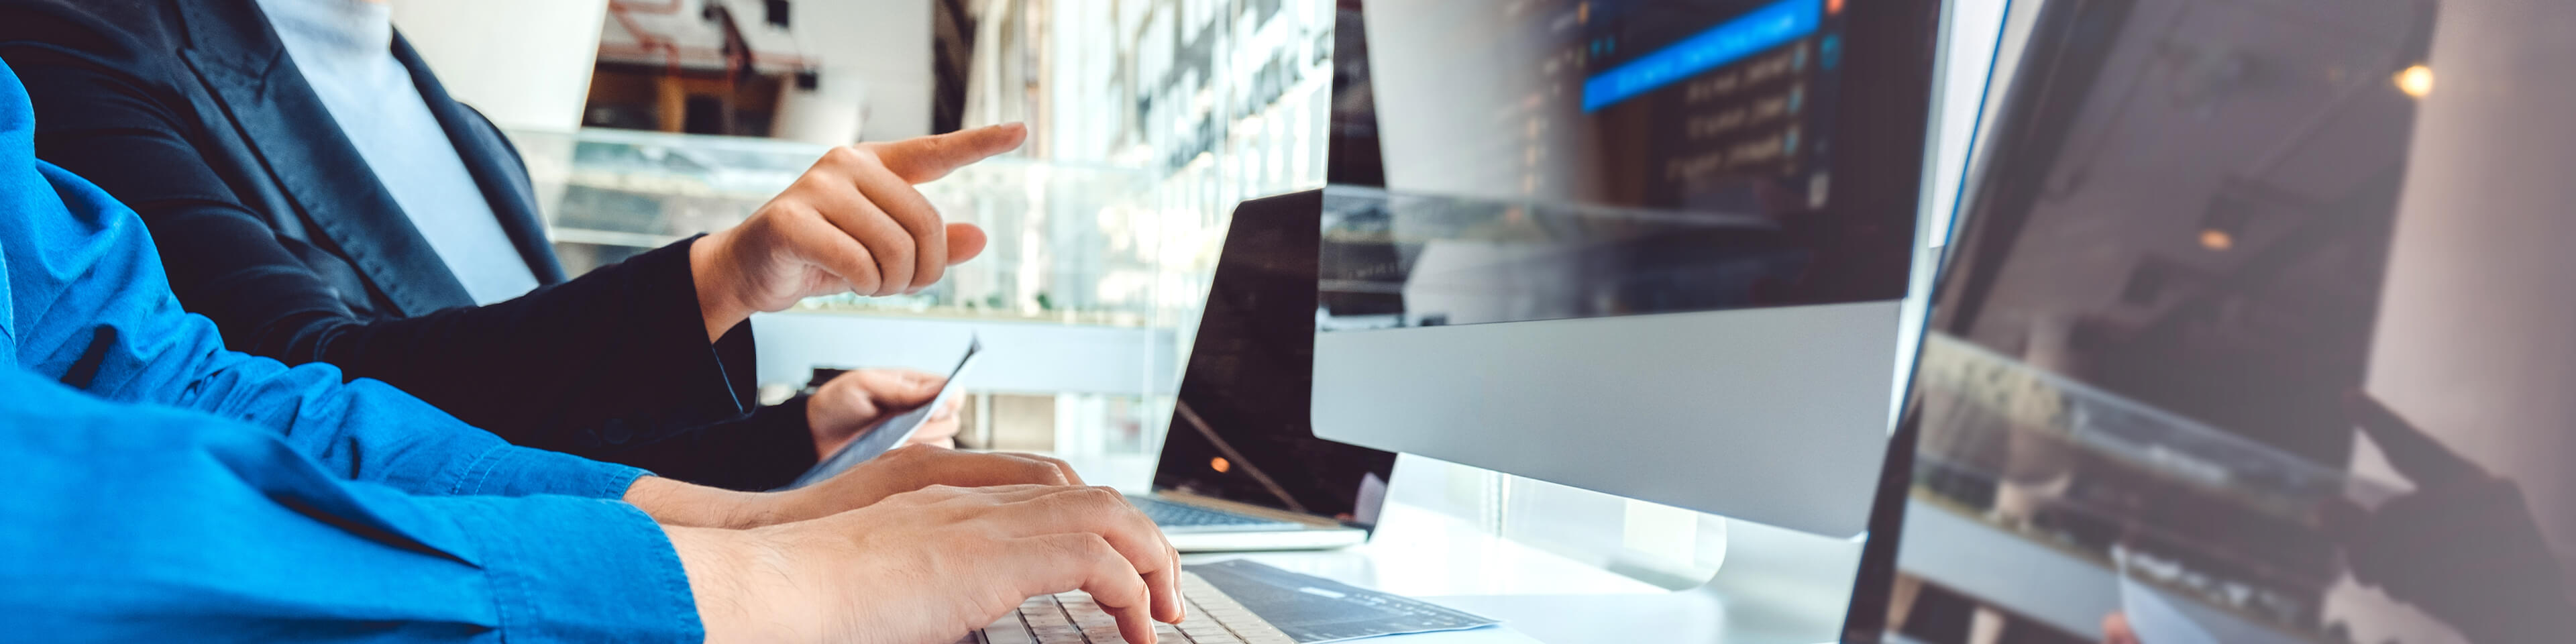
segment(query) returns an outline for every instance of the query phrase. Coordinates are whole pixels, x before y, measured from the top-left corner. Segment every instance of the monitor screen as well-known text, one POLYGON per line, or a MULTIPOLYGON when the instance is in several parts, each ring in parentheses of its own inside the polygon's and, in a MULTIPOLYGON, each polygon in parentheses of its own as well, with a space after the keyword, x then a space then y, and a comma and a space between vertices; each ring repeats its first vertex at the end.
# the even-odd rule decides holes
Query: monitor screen
POLYGON ((1395 454, 1315 438, 1309 423, 1317 237, 1315 193, 1247 202, 1235 213, 1223 246, 1155 477, 1155 487, 1339 520, 1362 528, 1373 524, 1395 461, 1395 454))
POLYGON ((1878 606, 1855 607, 1853 632, 1929 644, 2565 642, 2572 631, 2569 565, 2576 560, 2576 433, 2576 256, 2564 248, 2576 234, 2576 126, 2576 84, 2560 72, 2576 60, 2576 3, 2489 0, 2017 0, 2010 9, 2026 35, 1991 118, 1899 431, 1913 445, 1900 524, 1880 523, 1861 584, 1878 606))
POLYGON ((1326 331, 1546 320, 1896 299, 1904 295, 1911 254, 1929 49, 1917 25, 1875 5, 1913 10, 1938 3, 1887 4, 1888 0, 1442 0, 1369 2, 1343 1, 1336 43, 1322 306, 1326 331))

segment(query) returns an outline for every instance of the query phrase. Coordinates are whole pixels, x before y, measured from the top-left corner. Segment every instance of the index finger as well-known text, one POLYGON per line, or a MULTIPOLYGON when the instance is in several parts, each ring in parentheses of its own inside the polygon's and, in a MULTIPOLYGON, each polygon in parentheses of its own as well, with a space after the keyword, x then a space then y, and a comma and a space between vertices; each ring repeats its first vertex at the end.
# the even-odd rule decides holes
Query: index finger
POLYGON ((2346 408, 2356 425, 2380 447, 2390 463, 2398 472, 2421 487, 2430 487, 2482 477, 2484 470, 2432 438, 2366 392, 2354 391, 2346 395, 2346 408))
POLYGON ((1160 528, 1128 502, 1122 494, 1107 488, 1069 487, 1018 506, 1015 518, 1020 527, 1038 534, 1057 533, 1086 533, 1098 535, 1123 556, 1143 578, 1152 595, 1152 616, 1165 622, 1178 622, 1183 617, 1177 551, 1164 539, 1160 528))
POLYGON ((1091 596, 1091 602, 1071 602, 1065 607, 1074 627, 1083 632, 1084 640, 1107 643, 1111 631, 1130 644, 1155 644, 1156 634, 1150 609, 1158 595, 1142 580, 1135 569, 1108 542, 1093 534, 1065 533, 1015 539, 1012 551, 1020 560, 1009 563, 1022 574, 1021 595, 1032 596, 1078 589, 1091 596))
POLYGON ((1010 123, 889 142, 864 144, 881 158, 884 166, 906 182, 917 184, 939 179, 956 169, 1017 148, 1025 141, 1027 134, 1026 126, 1019 123, 1010 123))
POLYGON ((882 236, 893 246, 910 252, 901 259, 915 262, 899 270, 889 267, 886 288, 877 295, 915 292, 937 281, 949 263, 948 226, 942 221, 938 209, 909 182, 896 174, 889 166, 897 161, 885 149, 873 148, 857 157, 874 162, 853 164, 847 176, 860 197, 856 208, 878 213, 879 217, 861 219, 863 223, 895 228, 900 233, 882 236))

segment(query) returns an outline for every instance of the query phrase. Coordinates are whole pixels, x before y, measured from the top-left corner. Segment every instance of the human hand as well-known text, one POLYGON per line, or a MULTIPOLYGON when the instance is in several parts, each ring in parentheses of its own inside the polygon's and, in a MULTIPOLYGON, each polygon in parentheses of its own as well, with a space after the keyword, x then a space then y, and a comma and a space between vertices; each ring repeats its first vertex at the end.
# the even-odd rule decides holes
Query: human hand
MULTIPOLYGON (((824 457, 834 454, 861 435, 875 429, 888 419, 932 401, 945 383, 944 377, 916 371, 900 369, 868 369, 847 372, 829 380, 806 401, 806 411, 817 454, 824 457)), ((957 416, 958 400, 952 399, 928 417, 906 443, 939 447, 953 447, 953 440, 960 429, 957 416)))
POLYGON ((1179 596, 1179 558, 1156 527, 1118 493, 1104 488, 1026 485, 988 488, 935 487, 896 495, 878 504, 816 520, 742 531, 666 528, 687 574, 709 642, 845 642, 942 644, 1005 616, 1028 597, 1077 590, 1089 593, 1117 622, 1123 638, 1134 644, 1155 642, 1153 621, 1179 623, 1185 616, 1179 596))
POLYGON ((943 223, 937 210, 912 186, 939 178, 960 167, 1017 148, 1027 137, 1025 125, 1008 124, 903 140, 835 148, 743 223, 697 240, 689 249, 693 280, 710 342, 755 312, 780 311, 804 297, 845 292, 881 296, 917 291, 941 279, 947 266, 966 261, 984 250, 985 232, 969 223, 943 223))
POLYGON ((1028 484, 1047 485, 1084 485, 1070 465, 1058 459, 1026 454, 969 452, 922 446, 899 447, 815 485, 781 492, 737 492, 689 484, 656 477, 642 477, 632 484, 623 499, 666 525, 742 529, 813 519, 871 505, 887 497, 933 486, 979 487, 1028 484))
POLYGON ((2372 510, 2338 506, 2326 516, 2327 524, 2341 539, 2344 558, 2356 581, 2381 588, 2391 597, 2416 605, 2479 644, 2514 644, 2561 641, 2576 623, 2571 614, 2561 569, 2516 483, 2495 476, 2451 451, 2374 399, 2358 393, 2348 402, 2357 425, 2387 454, 2389 462, 2417 488, 2372 510))
POLYGON ((962 432, 962 425, 959 413, 963 401, 962 397, 949 399, 938 409, 933 411, 906 444, 938 448, 956 448, 956 437, 962 432))
POLYGON ((2104 644, 2143 644, 2130 626, 2124 613, 2115 613, 2105 616, 2102 622, 2101 627, 2104 632, 2104 644))
POLYGON ((1085 485, 1081 477, 1064 461, 1043 456, 1010 453, 968 452, 925 446, 907 446, 893 449, 822 482, 794 490, 772 493, 764 502, 750 507, 741 525, 766 525, 812 519, 870 505, 891 496, 935 486, 976 487, 1030 484, 1043 485, 1085 485))

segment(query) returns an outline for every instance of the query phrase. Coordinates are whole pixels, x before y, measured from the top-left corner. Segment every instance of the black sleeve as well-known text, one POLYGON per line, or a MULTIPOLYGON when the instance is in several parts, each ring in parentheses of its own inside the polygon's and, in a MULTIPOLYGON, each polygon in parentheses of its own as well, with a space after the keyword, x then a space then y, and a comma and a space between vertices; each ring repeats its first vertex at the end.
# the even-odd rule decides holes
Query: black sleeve
MULTIPOLYGON (((500 304, 443 310, 403 320, 363 322, 343 306, 332 286, 306 266, 227 184, 202 146, 215 146, 180 83, 190 83, 169 36, 154 36, 148 20, 106 21, 64 3, 11 1, 0 5, 0 53, 34 97, 38 156, 93 181, 140 214, 152 234, 171 286, 187 309, 211 318, 223 331, 227 347, 291 363, 330 362, 350 376, 380 379, 518 444, 590 456, 693 431, 715 431, 750 408, 750 340, 747 323, 710 346, 697 308, 686 240, 500 304)), ((802 423, 802 412, 780 417, 802 423)))
POLYGON ((806 420, 806 398, 800 396, 785 403, 761 408, 741 417, 682 432, 661 440, 631 445, 604 455, 610 460, 654 471, 656 475, 697 484, 743 491, 766 491, 788 484, 819 461, 806 420))

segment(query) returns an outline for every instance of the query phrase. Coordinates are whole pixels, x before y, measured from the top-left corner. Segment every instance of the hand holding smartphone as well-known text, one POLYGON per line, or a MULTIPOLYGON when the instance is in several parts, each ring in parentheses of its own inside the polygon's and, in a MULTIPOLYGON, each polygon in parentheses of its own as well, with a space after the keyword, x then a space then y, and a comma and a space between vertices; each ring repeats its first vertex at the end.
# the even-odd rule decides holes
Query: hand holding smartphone
POLYGON ((835 453, 823 459, 794 481, 778 490, 796 489, 826 480, 910 440, 937 410, 948 404, 961 390, 959 383, 980 353, 980 339, 970 336, 969 346, 934 398, 928 403, 890 418, 870 429, 835 453))

